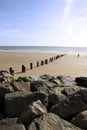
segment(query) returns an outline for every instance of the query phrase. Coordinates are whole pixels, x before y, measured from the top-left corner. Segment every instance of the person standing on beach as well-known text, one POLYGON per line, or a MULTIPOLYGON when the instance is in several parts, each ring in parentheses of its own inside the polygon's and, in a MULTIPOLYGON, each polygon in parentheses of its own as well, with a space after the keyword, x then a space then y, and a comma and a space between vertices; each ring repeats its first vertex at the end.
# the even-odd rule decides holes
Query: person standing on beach
POLYGON ((78 59, 80 55, 78 52, 78 59))

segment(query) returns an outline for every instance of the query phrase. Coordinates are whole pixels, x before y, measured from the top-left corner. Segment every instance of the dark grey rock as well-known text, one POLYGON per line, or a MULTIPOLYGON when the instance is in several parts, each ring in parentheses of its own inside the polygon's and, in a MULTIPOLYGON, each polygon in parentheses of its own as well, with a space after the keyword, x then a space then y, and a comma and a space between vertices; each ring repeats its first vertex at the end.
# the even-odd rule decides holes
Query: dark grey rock
POLYGON ((4 116, 2 112, 0 110, 0 120, 4 118, 4 116))
POLYGON ((17 124, 16 121, 17 123, 17 118, 8 118, 0 120, 0 130, 25 130, 25 128, 23 124, 17 124))
POLYGON ((59 103, 59 104, 53 106, 50 110, 50 112, 52 112, 58 115, 62 118, 68 120, 72 119, 74 116, 81 112, 85 110, 87 110, 87 90, 80 90, 80 91, 76 93, 69 97, 68 98, 68 99, 64 101, 59 103))
POLYGON ((50 113, 46 114, 45 114, 41 117, 36 119, 29 125, 28 130, 81 130, 81 129, 77 127, 62 119, 58 116, 54 114, 50 113))
POLYGON ((69 76, 57 76, 57 79, 59 79, 61 83, 65 85, 65 86, 72 87, 76 85, 75 80, 75 79, 69 76))
POLYGON ((73 94, 77 93, 80 89, 80 87, 76 86, 72 86, 74 87, 65 87, 62 91, 63 94, 67 96, 73 95, 73 94))
POLYGON ((39 91, 45 92, 47 94, 51 93, 50 92, 50 90, 47 84, 46 83, 46 82, 39 80, 31 82, 30 87, 32 92, 39 91))
POLYGON ((70 122, 73 124, 81 128, 86 130, 87 128, 87 110, 85 111, 84 111, 78 114, 78 116, 77 114, 75 118, 72 118, 74 119, 70 122))
POLYGON ((0 118, 3 119, 1 118, 5 116, 5 103, 3 102, 5 102, 4 98, 5 94, 10 93, 12 93, 14 90, 10 84, 8 83, 4 83, 6 84, 0 84, 0 118))
POLYGON ((4 96, 5 94, 13 92, 14 90, 10 84, 8 83, 4 83, 6 84, 0 84, 0 96, 4 96))
POLYGON ((6 94, 5 97, 5 103, 6 113, 7 117, 19 117, 21 114, 28 106, 29 105, 34 101, 38 100, 39 99, 46 107, 48 104, 48 98, 46 94, 42 92, 34 92, 36 93, 28 92, 13 92, 15 93, 6 94))
POLYGON ((49 94, 48 98, 49 104, 53 105, 57 104, 66 99, 66 96, 59 91, 60 92, 54 93, 49 94))
POLYGON ((13 81, 11 84, 14 89, 14 91, 18 91, 29 92, 30 90, 30 83, 28 82, 21 82, 13 81))
POLYGON ((32 103, 32 104, 28 106, 28 108, 23 112, 18 120, 19 123, 23 123, 26 127, 27 128, 32 121, 34 119, 41 116, 45 113, 47 113, 47 111, 45 107, 43 105, 40 100, 36 100, 38 101, 32 103))
POLYGON ((87 77, 76 77, 75 82, 79 85, 87 88, 87 77))

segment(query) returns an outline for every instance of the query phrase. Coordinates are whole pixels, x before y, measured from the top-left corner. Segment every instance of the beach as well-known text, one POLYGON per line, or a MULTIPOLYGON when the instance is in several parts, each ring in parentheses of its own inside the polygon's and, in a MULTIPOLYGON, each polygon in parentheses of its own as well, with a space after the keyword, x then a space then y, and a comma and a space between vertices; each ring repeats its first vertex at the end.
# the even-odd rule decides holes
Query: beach
POLYGON ((47 60, 49 61, 50 58, 55 56, 59 54, 45 53, 28 53, 22 52, 24 53, 20 52, 21 53, 15 52, 0 52, 0 70, 5 70, 9 71, 9 68, 12 67, 14 71, 14 77, 16 78, 20 76, 38 76, 38 77, 44 74, 47 74, 55 76, 61 75, 66 76, 70 76, 74 77, 81 76, 87 76, 87 59, 86 55, 80 55, 79 57, 75 54, 76 55, 68 54, 63 56, 55 60, 53 60, 53 62, 47 62, 49 63, 42 66, 37 67, 37 62, 38 60, 39 64, 41 64, 41 60, 49 59, 47 60), (24 73, 20 72, 22 71, 22 66, 23 64, 26 68, 26 72, 24 73), (33 63, 33 67, 31 71, 30 67, 30 63, 33 63))
POLYGON ((15 52, 1 52, 0 55, 0 70, 7 70, 5 71, 1 71, 0 72, 0 129, 5 130, 7 129, 30 130, 41 128, 40 130, 45 128, 48 130, 57 130, 58 127, 61 130, 81 130, 86 128, 87 130, 87 118, 86 120, 87 115, 87 63, 87 59, 86 55, 77 54, 68 54, 62 55, 64 54, 42 53, 25 53, 19 52, 21 53, 15 52), (14 72, 14 79, 11 74, 10 76, 6 71, 9 71, 10 66, 11 68, 12 66, 12 72, 14 72), (22 66, 26 67, 26 72, 22 72, 22 66), (30 63, 34 64, 33 65, 30 69, 30 63), (40 66, 37 66, 37 62, 38 60, 38 65, 40 66), (83 116, 84 118, 85 120, 83 120, 83 116), (85 76, 83 77, 80 76, 85 76))

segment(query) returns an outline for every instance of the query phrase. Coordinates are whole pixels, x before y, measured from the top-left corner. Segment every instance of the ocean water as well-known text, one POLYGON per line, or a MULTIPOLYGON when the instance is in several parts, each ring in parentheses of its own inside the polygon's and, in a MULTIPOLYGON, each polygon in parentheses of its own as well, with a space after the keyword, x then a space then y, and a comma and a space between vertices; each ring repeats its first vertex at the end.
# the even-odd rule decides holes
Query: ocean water
POLYGON ((56 53, 61 54, 59 53, 72 54, 76 54, 80 53, 81 54, 85 54, 86 56, 87 52, 87 47, 62 47, 58 46, 60 47, 56 46, 0 46, 0 52, 24 52, 39 53, 56 53))

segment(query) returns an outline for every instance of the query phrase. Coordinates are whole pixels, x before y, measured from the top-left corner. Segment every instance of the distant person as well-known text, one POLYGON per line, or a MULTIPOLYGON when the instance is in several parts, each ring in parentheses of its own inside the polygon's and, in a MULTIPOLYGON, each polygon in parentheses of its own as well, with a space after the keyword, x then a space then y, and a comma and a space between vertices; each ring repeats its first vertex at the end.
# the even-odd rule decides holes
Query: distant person
POLYGON ((80 55, 78 52, 78 57, 79 59, 80 55))

